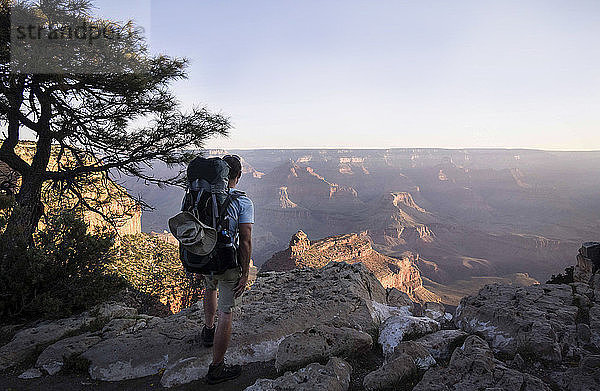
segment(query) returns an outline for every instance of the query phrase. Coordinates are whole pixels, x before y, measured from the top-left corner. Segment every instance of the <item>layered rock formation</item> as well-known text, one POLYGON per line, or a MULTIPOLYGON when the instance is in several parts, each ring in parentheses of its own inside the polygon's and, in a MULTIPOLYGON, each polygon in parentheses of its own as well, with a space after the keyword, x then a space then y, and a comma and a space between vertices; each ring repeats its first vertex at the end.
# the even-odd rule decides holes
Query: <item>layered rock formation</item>
POLYGON ((350 187, 337 184, 329 181, 322 176, 309 166, 304 166, 291 161, 278 167, 271 173, 264 176, 263 191, 269 191, 273 187, 281 188, 281 186, 286 187, 286 191, 294 201, 306 208, 319 210, 332 208, 336 210, 353 206, 359 207, 362 203, 359 199, 356 190, 350 187))
POLYGON ((382 254, 373 249, 371 237, 365 232, 340 235, 326 238, 311 243, 305 232, 300 231, 291 237, 289 246, 286 250, 276 253, 260 268, 264 271, 285 271, 303 267, 320 268, 331 262, 363 263, 369 270, 373 272, 385 288, 396 288, 406 293, 414 300, 419 302, 434 301, 439 301, 438 297, 425 289, 422 285, 422 281, 419 270, 414 263, 414 259, 407 255, 399 259, 389 257, 382 254))
POLYGON ((372 206, 368 225, 376 242, 384 244, 388 246, 414 246, 420 243, 429 243, 434 241, 435 235, 425 223, 434 221, 433 216, 415 202, 412 195, 408 192, 391 192, 382 196, 381 199, 372 206))

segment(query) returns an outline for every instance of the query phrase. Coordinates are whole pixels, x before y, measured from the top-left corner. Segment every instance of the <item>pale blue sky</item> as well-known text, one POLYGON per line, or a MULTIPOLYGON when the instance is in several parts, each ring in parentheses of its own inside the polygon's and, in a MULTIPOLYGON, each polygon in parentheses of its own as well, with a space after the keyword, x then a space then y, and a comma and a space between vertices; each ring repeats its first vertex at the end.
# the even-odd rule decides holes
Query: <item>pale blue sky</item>
POLYGON ((223 0, 98 0, 99 13, 110 17, 133 18, 150 31, 151 51, 190 58, 189 80, 175 85, 175 91, 185 105, 202 104, 229 115, 235 127, 230 138, 209 142, 210 147, 243 148, 351 147, 356 148, 419 147, 520 147, 550 149, 600 149, 600 1, 508 0, 443 1, 223 0))

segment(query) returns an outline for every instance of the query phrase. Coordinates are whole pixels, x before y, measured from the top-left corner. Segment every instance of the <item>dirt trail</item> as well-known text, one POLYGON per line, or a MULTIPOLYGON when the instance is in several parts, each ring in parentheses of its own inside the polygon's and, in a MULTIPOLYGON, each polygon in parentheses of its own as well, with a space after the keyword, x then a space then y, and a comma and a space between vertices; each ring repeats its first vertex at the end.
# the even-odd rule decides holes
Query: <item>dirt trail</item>
POLYGON ((0 375, 0 391, 87 391, 91 390, 98 391, 133 391, 158 390, 189 391, 193 390, 212 391, 233 391, 242 390, 251 385, 259 378, 273 378, 277 376, 273 362, 245 364, 241 377, 237 379, 216 385, 208 385, 203 380, 197 381, 169 389, 163 388, 160 384, 160 375, 126 381, 114 382, 106 382, 91 380, 88 376, 81 374, 60 374, 28 380, 23 380, 16 378, 22 371, 13 371, 0 375))

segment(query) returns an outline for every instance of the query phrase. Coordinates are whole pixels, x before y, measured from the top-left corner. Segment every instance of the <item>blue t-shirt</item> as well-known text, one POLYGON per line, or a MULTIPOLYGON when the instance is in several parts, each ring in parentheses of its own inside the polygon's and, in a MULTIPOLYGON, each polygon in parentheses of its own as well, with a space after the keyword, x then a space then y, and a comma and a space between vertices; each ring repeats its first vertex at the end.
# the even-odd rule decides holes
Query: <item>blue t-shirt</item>
POLYGON ((254 224, 254 208, 253 203, 248 196, 241 192, 235 189, 229 189, 230 193, 234 193, 243 194, 238 197, 232 201, 228 208, 228 215, 230 216, 229 223, 229 228, 231 232, 238 232, 238 224, 250 223, 254 224))

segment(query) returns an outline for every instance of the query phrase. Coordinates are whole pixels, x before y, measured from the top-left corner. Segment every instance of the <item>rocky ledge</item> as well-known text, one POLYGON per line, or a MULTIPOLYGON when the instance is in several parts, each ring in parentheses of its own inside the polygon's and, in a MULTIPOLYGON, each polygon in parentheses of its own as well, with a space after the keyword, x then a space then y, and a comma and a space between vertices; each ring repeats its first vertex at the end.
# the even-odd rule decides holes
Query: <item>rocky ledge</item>
MULTIPOLYGON (((259 361, 272 368, 273 378, 258 379, 246 390, 410 390, 566 390, 577 391, 600 390, 600 273, 592 266, 577 274, 579 281, 566 284, 545 284, 527 287, 493 285, 483 288, 477 295, 463 299, 454 316, 445 312, 440 303, 430 302, 418 307, 398 289, 386 289, 364 265, 333 262, 322 268, 260 273, 254 285, 245 295, 235 318, 232 341, 227 357, 229 363, 247 364, 259 361)), ((114 382, 153 375, 160 376, 163 388, 193 382, 201 387, 212 353, 198 344, 197 337, 202 326, 202 309, 200 304, 169 317, 159 318, 140 315, 133 309, 114 303, 104 305, 77 317, 42 324, 17 332, 11 342, 0 348, 0 369, 18 368, 22 379, 53 375, 75 360, 86 367, 91 378, 114 382), (33 355, 38 356, 31 367, 25 366, 33 355)), ((587 267, 580 258, 577 270, 587 267)), ((229 389, 241 389, 231 382, 229 389)))

